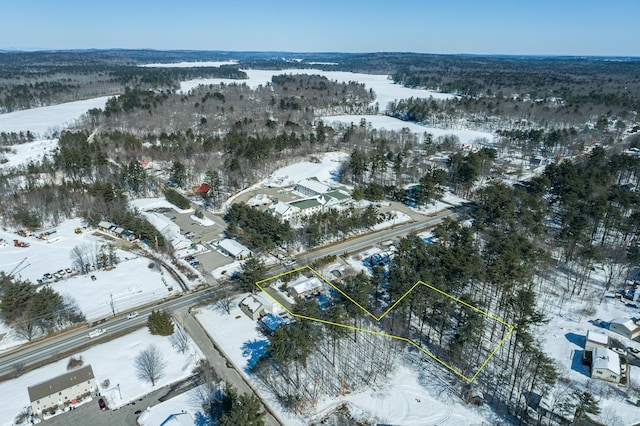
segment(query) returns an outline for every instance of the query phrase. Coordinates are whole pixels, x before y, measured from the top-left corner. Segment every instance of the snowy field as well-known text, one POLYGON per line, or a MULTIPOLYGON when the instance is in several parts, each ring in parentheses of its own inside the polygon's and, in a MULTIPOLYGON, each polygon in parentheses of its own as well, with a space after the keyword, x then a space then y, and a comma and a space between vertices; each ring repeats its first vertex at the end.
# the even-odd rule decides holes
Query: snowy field
POLYGON ((160 68, 182 68, 205 67, 219 67, 225 65, 232 65, 237 64, 237 60, 231 60, 227 61, 212 61, 190 62, 164 63, 156 63, 138 65, 141 67, 160 68))
MULTIPOLYGON (((137 306, 157 300, 180 291, 180 287, 169 273, 161 274, 157 269, 149 270, 149 259, 128 252, 117 250, 120 262, 115 269, 108 271, 99 270, 90 272, 97 278, 94 282, 88 275, 66 274, 57 282, 50 284, 52 288, 64 296, 68 296, 74 299, 88 320, 103 317, 111 314, 110 302, 112 298, 117 312, 124 312, 137 306), (173 287, 172 292, 168 291, 168 287, 173 287)), ((89 251, 109 241, 97 235, 93 235, 94 229, 84 229, 82 234, 77 234, 73 231, 81 225, 81 219, 74 219, 62 223, 56 229, 56 233, 49 236, 49 242, 32 237, 21 237, 16 234, 0 229, 0 238, 5 242, 0 242, 0 270, 9 274, 15 269, 14 275, 24 280, 29 280, 34 283, 46 273, 53 273, 73 267, 71 252, 75 246, 87 247, 89 251), (29 247, 23 248, 14 246, 13 239, 29 243, 29 247)), ((5 348, 22 342, 10 332, 0 340, 0 348, 5 348)))
MULTIPOLYGON (((147 329, 143 328, 127 335, 96 346, 74 355, 77 359, 81 355, 85 365, 91 365, 102 395, 110 408, 117 408, 143 396, 153 390, 190 376, 198 361, 203 356, 192 342, 183 355, 172 346, 170 337, 152 336, 147 329), (154 387, 138 378, 134 364, 136 356, 152 344, 158 347, 166 363, 165 374, 154 387), (110 382, 108 389, 103 389, 101 385, 107 378, 110 382), (120 395, 116 386, 120 385, 120 395)), ((50 364, 11 380, 0 382, 0 394, 3 400, 0 406, 0 425, 13 425, 13 418, 25 407, 29 405, 28 387, 68 372, 66 368, 69 358, 60 361, 50 364)))
POLYGON ((453 135, 458 137, 461 145, 478 146, 477 140, 485 140, 490 143, 494 140, 494 136, 490 133, 467 129, 444 129, 426 126, 417 123, 404 121, 396 118, 382 115, 338 115, 334 116, 326 116, 321 118, 325 124, 339 123, 347 125, 353 124, 359 126, 361 119, 364 118, 374 128, 378 130, 400 131, 404 128, 407 128, 416 135, 421 143, 425 132, 432 134, 434 138, 453 135))
MULTIPOLYGON (((442 383, 418 372, 425 367, 416 368, 402 361, 387 384, 378 388, 364 389, 360 392, 340 397, 329 398, 319 401, 317 408, 317 414, 311 417, 295 417, 283 411, 273 395, 265 394, 265 398, 287 425, 305 425, 311 420, 319 420, 324 413, 328 413, 344 402, 348 403, 350 412, 356 416, 377 423, 412 425, 477 425, 485 423, 494 423, 496 419, 488 409, 475 409, 463 404, 460 399, 447 392, 443 392, 442 383)), ((199 309, 197 318, 222 348, 232 361, 259 390, 263 388, 259 381, 246 370, 266 343, 267 339, 256 329, 256 322, 252 321, 237 307, 239 300, 233 302, 230 316, 211 306, 199 309)))
POLYGON ((300 181, 307 178, 315 177, 322 182, 334 181, 333 184, 339 184, 336 180, 338 170, 342 163, 348 160, 349 154, 342 152, 331 152, 315 156, 320 162, 303 161, 278 169, 267 179, 259 184, 265 186, 281 187, 294 185, 300 181))
POLYGON ((57 147, 58 143, 57 139, 44 139, 11 146, 12 153, 3 154, 2 157, 8 160, 6 163, 0 163, 0 169, 16 167, 33 161, 34 162, 40 161, 44 155, 51 155, 57 147))
MULTIPOLYGON (((454 98, 453 94, 441 93, 428 90, 407 88, 399 84, 395 84, 388 75, 380 75, 335 71, 326 71, 315 69, 287 69, 285 70, 242 70, 248 75, 248 79, 239 80, 219 78, 190 80, 181 83, 179 91, 185 93, 200 85, 221 84, 245 84, 252 88, 269 83, 274 75, 289 74, 296 74, 319 75, 324 76, 333 81, 344 82, 355 81, 365 84, 365 89, 373 89, 376 97, 372 104, 377 102, 381 111, 386 109, 389 103, 393 101, 410 97, 427 99, 432 98, 439 100, 454 98)), ((172 64, 163 64, 169 66, 172 64)))
POLYGON ((0 115, 0 132, 17 132, 30 130, 34 135, 41 137, 45 137, 70 125, 80 118, 89 110, 93 108, 103 108, 110 96, 105 96, 85 100, 70 102, 51 106, 41 107, 1 114, 0 115))

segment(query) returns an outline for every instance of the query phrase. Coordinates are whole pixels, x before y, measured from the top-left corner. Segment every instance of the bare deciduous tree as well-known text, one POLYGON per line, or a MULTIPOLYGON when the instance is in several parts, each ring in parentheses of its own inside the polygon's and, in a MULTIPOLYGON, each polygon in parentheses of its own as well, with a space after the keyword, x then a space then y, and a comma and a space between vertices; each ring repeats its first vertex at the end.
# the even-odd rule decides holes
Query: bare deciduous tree
POLYGON ((135 360, 135 365, 138 377, 142 380, 148 381, 154 386, 159 379, 164 375, 164 370, 166 366, 166 363, 159 348, 153 344, 150 345, 137 356, 135 360))
POLYGON ((216 302, 216 306, 228 314, 230 314, 231 307, 232 303, 232 294, 228 289, 224 288, 221 292, 219 298, 216 302))
POLYGON ((87 244, 84 244, 80 246, 75 246, 71 251, 70 255, 73 265, 77 267, 81 274, 87 274, 89 271, 89 258, 88 254, 90 249, 87 244))
POLYGON ((186 350, 189 346, 188 336, 181 322, 174 318, 173 317, 175 327, 173 335, 171 337, 172 344, 176 347, 177 350, 184 354, 186 350))

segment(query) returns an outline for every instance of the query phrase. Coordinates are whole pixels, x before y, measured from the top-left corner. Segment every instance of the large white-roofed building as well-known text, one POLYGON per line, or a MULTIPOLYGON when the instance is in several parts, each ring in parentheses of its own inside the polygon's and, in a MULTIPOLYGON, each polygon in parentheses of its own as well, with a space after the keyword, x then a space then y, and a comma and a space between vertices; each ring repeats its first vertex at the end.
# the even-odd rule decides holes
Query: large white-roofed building
POLYGON ((218 247, 226 253, 236 259, 241 260, 252 256, 252 253, 250 249, 235 240, 231 239, 225 239, 218 242, 218 247))

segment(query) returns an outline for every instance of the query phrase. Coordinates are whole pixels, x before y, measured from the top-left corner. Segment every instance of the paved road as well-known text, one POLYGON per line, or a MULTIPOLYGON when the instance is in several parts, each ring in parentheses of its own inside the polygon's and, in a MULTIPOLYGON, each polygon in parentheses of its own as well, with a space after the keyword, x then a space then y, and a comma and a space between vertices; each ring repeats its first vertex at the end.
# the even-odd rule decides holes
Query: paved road
MULTIPOLYGON (((194 319, 186 313, 186 309, 207 297, 212 297, 222 290, 218 287, 205 289, 138 310, 141 316, 128 320, 125 316, 109 319, 103 323, 91 328, 82 327, 42 341, 30 344, 0 356, 0 377, 10 376, 15 370, 15 366, 20 364, 24 367, 36 367, 65 357, 89 346, 127 333, 132 329, 144 326, 147 317, 152 309, 162 309, 179 313, 184 316, 185 327, 221 378, 229 381, 241 392, 255 392, 236 370, 235 366, 228 364, 223 353, 215 347, 212 340, 194 319), (96 328, 105 328, 108 332, 97 338, 89 339, 86 334, 96 328)), ((455 215, 453 211, 445 211, 423 221, 399 225, 393 228, 350 239, 308 253, 297 262, 301 265, 325 256, 341 254, 361 250, 377 243, 431 227, 442 221, 445 217, 455 215)), ((100 413, 107 424, 134 424, 129 422, 134 419, 128 411, 137 411, 126 409, 100 413), (126 412, 125 414, 115 413, 118 411, 126 412)), ((97 410, 97 402, 91 402, 84 408, 78 408, 77 413, 66 413, 80 416, 92 409, 97 410)), ((143 399, 137 407, 154 405, 153 398, 157 398, 156 391, 143 399)), ((269 410, 267 404, 267 423, 273 425, 281 424, 269 410)), ((66 417, 64 422, 59 424, 93 424, 92 420, 88 422, 81 421, 68 423, 66 417)), ((280 266, 272 269, 273 273, 283 272, 284 268, 280 266)))
POLYGON ((189 294, 138 310, 140 315, 136 318, 126 319, 125 315, 108 319, 105 322, 90 328, 84 327, 63 333, 63 334, 21 347, 13 351, 5 353, 0 357, 0 377, 12 374, 17 364, 21 364, 25 367, 52 362, 84 348, 119 336, 144 325, 152 309, 163 309, 171 311, 194 304, 206 295, 214 294, 219 290, 210 288, 199 292, 189 294), (88 333, 98 328, 106 329, 106 334, 91 339, 87 337, 88 333))
POLYGON ((188 313, 185 308, 173 314, 182 320, 185 329, 201 350, 218 376, 223 380, 228 381, 241 393, 249 394, 253 393, 260 399, 267 414, 265 418, 267 425, 280 425, 284 424, 261 398, 261 397, 251 386, 238 371, 237 366, 233 365, 229 359, 220 348, 216 347, 213 340, 208 335, 198 322, 188 313))
MULTIPOLYGON (((127 332, 131 328, 140 327, 146 322, 146 318, 152 309, 162 309, 171 311, 192 305, 207 295, 220 290, 216 287, 202 290, 139 310, 140 316, 129 321, 123 316, 107 320, 104 324, 91 328, 82 328, 67 332, 55 337, 49 338, 37 343, 33 343, 9 353, 0 356, 0 378, 14 373, 16 364, 20 363, 24 366, 36 365, 54 361, 83 348, 127 332), (91 339, 87 338, 87 333, 96 328, 105 328, 108 332, 98 338, 91 339)), ((336 243, 328 247, 315 250, 305 254, 303 258, 298 261, 299 265, 307 264, 316 259, 330 255, 339 255, 347 251, 351 252, 360 250, 380 242, 436 225, 446 217, 456 214, 450 211, 444 211, 437 215, 420 222, 399 225, 392 229, 384 230, 336 243)), ((285 268, 280 267, 272 268, 272 273, 284 272, 285 268)))

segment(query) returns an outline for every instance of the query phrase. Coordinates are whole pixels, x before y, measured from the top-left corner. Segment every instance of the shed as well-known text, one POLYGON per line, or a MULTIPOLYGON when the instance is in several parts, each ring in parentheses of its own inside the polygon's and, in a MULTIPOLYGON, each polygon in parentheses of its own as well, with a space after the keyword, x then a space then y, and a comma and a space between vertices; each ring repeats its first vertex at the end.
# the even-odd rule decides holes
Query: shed
POLYGON ((605 348, 609 347, 609 338, 606 334, 597 332, 590 330, 587 332, 585 346, 585 351, 589 351, 595 349, 593 348, 600 347, 605 348))

